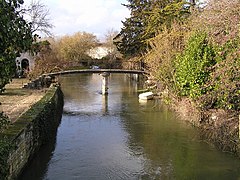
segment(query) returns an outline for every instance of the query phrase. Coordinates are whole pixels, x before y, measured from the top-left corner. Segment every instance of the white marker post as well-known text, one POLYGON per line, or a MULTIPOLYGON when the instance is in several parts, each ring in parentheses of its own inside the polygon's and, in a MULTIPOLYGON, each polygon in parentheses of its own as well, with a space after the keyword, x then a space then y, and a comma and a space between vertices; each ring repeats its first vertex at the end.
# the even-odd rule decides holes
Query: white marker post
POLYGON ((101 74, 102 78, 102 95, 104 95, 108 94, 108 79, 110 78, 108 78, 110 74, 111 73, 105 72, 101 74))

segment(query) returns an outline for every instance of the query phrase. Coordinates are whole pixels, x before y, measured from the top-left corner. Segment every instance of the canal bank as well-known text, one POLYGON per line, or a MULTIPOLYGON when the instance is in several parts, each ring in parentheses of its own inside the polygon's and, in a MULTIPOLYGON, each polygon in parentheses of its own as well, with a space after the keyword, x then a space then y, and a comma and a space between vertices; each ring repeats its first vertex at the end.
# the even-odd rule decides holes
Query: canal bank
POLYGON ((9 126, 5 131, 0 134, 0 179, 13 179, 17 177, 21 172, 28 162, 39 149, 43 145, 56 135, 57 128, 60 122, 62 112, 63 102, 63 95, 61 90, 58 85, 51 85, 42 99, 36 103, 28 110, 18 118, 16 122, 9 126))
POLYGON ((179 95, 172 92, 168 90, 168 88, 164 89, 159 82, 151 80, 149 85, 149 80, 145 82, 145 85, 149 90, 151 86, 154 87, 154 92, 159 95, 159 98, 163 100, 168 107, 175 112, 180 119, 189 123, 198 129, 200 133, 203 140, 210 144, 214 146, 221 151, 233 154, 236 156, 240 157, 240 112, 236 110, 230 110, 218 108, 202 108, 201 104, 199 99, 194 101, 187 97, 179 97, 179 95))
MULTIPOLYGON (((171 99, 170 107, 176 112, 181 119, 191 123, 195 127, 199 128, 202 138, 208 142, 208 143, 212 144, 220 150, 224 152, 232 153, 239 157, 240 157, 239 130, 239 112, 230 110, 216 109, 201 110, 201 109, 197 107, 197 102, 194 102, 187 98, 182 98, 181 100, 174 98, 169 98, 169 95, 166 99, 171 99)), ((165 98, 167 97, 162 97, 165 98)))

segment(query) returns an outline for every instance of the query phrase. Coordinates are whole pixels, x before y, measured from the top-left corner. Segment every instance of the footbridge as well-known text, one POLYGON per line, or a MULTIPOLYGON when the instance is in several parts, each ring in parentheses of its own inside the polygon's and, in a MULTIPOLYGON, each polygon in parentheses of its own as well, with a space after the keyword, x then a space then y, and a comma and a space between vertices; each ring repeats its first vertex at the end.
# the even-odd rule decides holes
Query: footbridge
POLYGON ((139 70, 134 70, 118 69, 83 69, 81 70, 72 70, 62 71, 51 73, 45 74, 43 75, 52 76, 63 75, 67 74, 71 74, 88 73, 96 73, 100 74, 105 73, 116 73, 133 74, 145 74, 145 71, 139 70))
POLYGON ((104 95, 108 93, 108 78, 111 73, 131 74, 132 74, 133 79, 138 80, 139 80, 139 75, 142 74, 146 74, 145 71, 137 70, 119 69, 82 69, 80 70, 75 70, 61 71, 52 73, 44 74, 42 76, 43 79, 49 78, 51 80, 56 77, 62 75, 70 74, 74 74, 95 73, 100 74, 102 77, 102 94, 104 95))

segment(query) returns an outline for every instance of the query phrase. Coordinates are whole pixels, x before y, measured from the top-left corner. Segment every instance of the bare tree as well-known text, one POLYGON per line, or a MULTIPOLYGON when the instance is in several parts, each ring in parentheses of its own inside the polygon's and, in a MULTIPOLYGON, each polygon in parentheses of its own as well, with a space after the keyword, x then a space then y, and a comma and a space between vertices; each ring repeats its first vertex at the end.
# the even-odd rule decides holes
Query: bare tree
POLYGON ((49 15, 50 15, 49 9, 48 9, 46 5, 41 2, 41 0, 32 0, 30 4, 27 8, 21 10, 21 12, 25 17, 26 15, 28 20, 31 24, 32 33, 40 33, 44 34, 48 36, 52 36, 52 34, 50 30, 53 28, 53 24, 50 21, 49 15))
POLYGON ((117 36, 118 32, 113 29, 110 29, 110 31, 109 29, 105 35, 104 45, 108 48, 108 55, 110 59, 110 60, 114 60, 118 57, 121 57, 121 55, 119 51, 118 51, 116 46, 113 42, 113 39, 117 36))

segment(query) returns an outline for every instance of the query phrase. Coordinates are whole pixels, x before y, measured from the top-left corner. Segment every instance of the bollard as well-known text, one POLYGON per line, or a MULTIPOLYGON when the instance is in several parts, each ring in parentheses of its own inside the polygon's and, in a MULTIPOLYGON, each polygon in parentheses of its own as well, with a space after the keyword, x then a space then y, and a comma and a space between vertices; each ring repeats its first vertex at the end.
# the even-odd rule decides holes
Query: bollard
POLYGON ((101 74, 102 78, 102 95, 108 94, 108 78, 110 74, 111 73, 105 72, 101 74))

